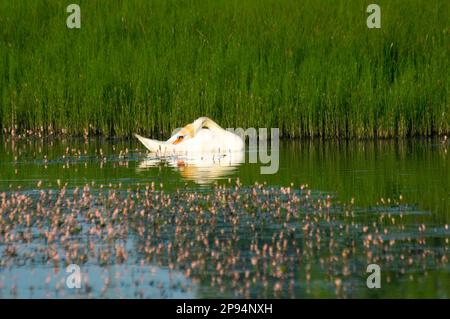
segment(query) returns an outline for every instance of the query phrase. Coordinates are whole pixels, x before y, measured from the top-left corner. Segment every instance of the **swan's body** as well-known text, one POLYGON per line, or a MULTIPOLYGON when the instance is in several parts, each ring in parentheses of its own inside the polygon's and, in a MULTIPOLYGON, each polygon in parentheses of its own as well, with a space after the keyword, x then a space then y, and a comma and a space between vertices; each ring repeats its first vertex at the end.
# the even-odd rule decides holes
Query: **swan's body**
POLYGON ((166 141, 160 141, 143 137, 135 133, 135 135, 144 145, 150 151, 164 155, 194 153, 212 153, 225 154, 231 152, 242 151, 245 145, 243 139, 237 135, 220 127, 217 123, 206 117, 202 117, 187 125, 182 129, 166 141))

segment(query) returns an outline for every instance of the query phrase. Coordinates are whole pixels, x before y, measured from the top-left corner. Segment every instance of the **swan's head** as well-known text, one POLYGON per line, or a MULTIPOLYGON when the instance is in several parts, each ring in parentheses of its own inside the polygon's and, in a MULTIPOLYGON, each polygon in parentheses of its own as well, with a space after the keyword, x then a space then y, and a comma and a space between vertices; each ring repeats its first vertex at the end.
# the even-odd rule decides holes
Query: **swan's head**
POLYGON ((220 129, 220 126, 219 126, 213 121, 207 117, 200 117, 192 123, 187 125, 184 127, 178 132, 173 136, 171 137, 169 141, 173 144, 175 145, 187 139, 192 138, 197 134, 197 132, 203 128, 214 129, 220 129))
POLYGON ((188 124, 179 131, 170 139, 171 143, 175 145, 187 139, 192 138, 195 136, 195 129, 193 125, 194 124, 188 124))

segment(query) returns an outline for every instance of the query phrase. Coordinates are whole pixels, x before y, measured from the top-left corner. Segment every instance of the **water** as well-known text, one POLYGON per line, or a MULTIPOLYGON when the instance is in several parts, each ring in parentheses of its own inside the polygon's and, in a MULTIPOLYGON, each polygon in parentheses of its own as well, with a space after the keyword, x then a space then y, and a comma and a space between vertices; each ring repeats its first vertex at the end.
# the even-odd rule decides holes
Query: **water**
POLYGON ((169 156, 162 161, 149 156, 135 140, 32 139, 4 140, 0 152, 0 191, 4 192, 0 249, 0 297, 116 297, 135 298, 252 297, 450 297, 448 250, 450 200, 448 147, 433 139, 424 139, 338 142, 300 141, 283 141, 279 147, 280 165, 277 175, 260 175, 260 164, 241 163, 241 158, 200 159, 195 162, 169 156), (71 262, 80 263, 83 277, 81 289, 67 289, 65 266, 71 262), (379 263, 382 271, 382 289, 367 289, 367 263, 379 263), (26 205, 7 200, 12 194, 26 205), (66 193, 57 201, 61 188, 66 193), (43 206, 43 212, 36 213, 43 206))

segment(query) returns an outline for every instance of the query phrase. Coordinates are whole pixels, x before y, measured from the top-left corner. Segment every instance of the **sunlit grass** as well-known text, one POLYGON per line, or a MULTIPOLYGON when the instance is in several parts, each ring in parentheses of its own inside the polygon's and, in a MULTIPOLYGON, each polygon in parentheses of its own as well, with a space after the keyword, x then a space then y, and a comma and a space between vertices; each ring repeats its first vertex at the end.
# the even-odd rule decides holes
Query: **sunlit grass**
POLYGON ((375 137, 446 134, 450 132, 450 58, 450 24, 448 16, 450 5, 449 1, 377 1, 382 9, 382 29, 369 30, 366 25, 368 1, 280 1, 276 0, 162 1, 77 1, 81 7, 81 30, 69 30, 66 26, 66 1, 12 1, 0 0, 0 125, 3 130, 18 129, 39 130, 77 134, 90 133, 125 136, 137 131, 149 135, 167 134, 173 129, 204 115, 211 117, 225 127, 279 127, 283 136, 375 137))

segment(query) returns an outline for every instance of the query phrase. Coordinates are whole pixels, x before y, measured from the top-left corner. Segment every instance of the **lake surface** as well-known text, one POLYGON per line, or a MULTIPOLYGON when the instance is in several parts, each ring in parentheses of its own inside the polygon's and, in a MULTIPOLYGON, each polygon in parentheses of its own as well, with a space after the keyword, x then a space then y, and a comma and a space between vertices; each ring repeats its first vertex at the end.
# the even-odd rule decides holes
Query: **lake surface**
POLYGON ((1 232, 0 297, 71 297, 78 298, 101 297, 146 298, 241 297, 282 297, 305 298, 330 297, 450 297, 450 267, 448 263, 450 207, 450 171, 448 147, 436 139, 357 141, 282 141, 279 150, 279 171, 272 175, 260 175, 261 164, 237 163, 224 158, 212 161, 189 162, 168 156, 164 161, 148 156, 137 140, 75 139, 61 138, 12 140, 3 138, 0 153, 1 232), (65 267, 69 264, 81 265, 82 289, 68 289, 65 267), (381 265, 381 289, 370 289, 366 287, 367 267, 371 262, 381 265))

